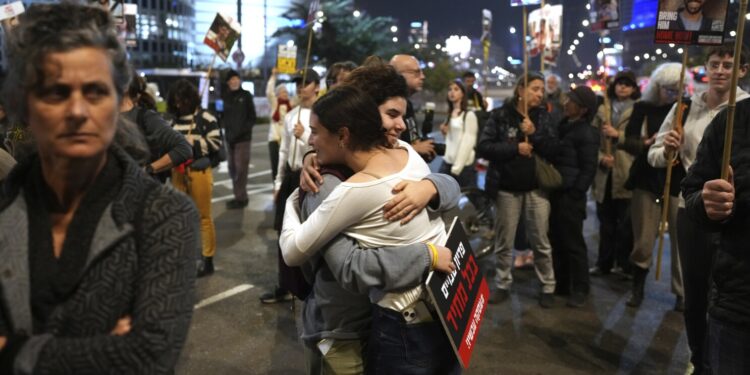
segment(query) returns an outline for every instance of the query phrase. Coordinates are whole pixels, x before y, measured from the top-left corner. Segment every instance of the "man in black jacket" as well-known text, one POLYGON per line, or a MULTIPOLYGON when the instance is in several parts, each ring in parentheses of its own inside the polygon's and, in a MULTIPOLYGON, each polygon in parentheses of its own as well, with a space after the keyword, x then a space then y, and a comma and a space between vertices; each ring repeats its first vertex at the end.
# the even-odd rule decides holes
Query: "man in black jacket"
POLYGON ((589 284, 587 250, 583 235, 583 224, 586 214, 586 193, 593 181, 597 166, 599 142, 599 135, 595 128, 591 126, 591 120, 596 112, 597 104, 596 96, 588 86, 579 86, 570 91, 563 102, 564 117, 558 127, 560 147, 554 164, 563 177, 563 188, 551 194, 550 238, 553 250, 553 260, 557 284, 556 291, 560 294, 571 294, 567 303, 569 307, 579 307, 583 305, 590 289, 589 284))
POLYGON ((225 130, 225 136, 228 147, 228 158, 229 174, 232 180, 234 199, 227 202, 227 208, 232 209, 244 208, 248 203, 246 187, 250 156, 250 150, 252 135, 252 131, 256 118, 256 113, 252 94, 241 88, 241 80, 238 72, 230 70, 226 76, 227 92, 223 95, 224 107, 224 114, 222 118, 222 126, 225 130))
POLYGON ((712 268, 713 279, 709 310, 708 354, 711 372, 717 374, 750 374, 750 253, 747 248, 750 241, 750 163, 750 100, 743 100, 737 103, 730 163, 732 167, 728 181, 720 179, 720 175, 727 116, 727 112, 723 111, 714 118, 707 128, 698 149, 696 158, 681 186, 689 218, 705 228, 719 233, 719 246, 712 268))

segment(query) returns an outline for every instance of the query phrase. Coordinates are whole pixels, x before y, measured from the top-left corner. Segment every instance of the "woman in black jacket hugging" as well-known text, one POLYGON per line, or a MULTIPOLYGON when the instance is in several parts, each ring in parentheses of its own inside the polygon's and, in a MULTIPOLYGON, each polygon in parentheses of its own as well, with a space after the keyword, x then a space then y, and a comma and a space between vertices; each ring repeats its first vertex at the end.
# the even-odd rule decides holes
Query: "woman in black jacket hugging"
POLYGON ((547 235, 550 206, 547 193, 539 189, 536 174, 535 154, 548 160, 554 159, 559 141, 547 110, 541 106, 544 95, 544 77, 536 72, 525 77, 521 77, 516 84, 513 97, 500 108, 493 110, 480 138, 478 149, 480 156, 490 161, 486 179, 486 191, 496 199, 498 214, 496 218, 495 248, 498 258, 496 279, 488 302, 498 303, 507 299, 511 283, 512 249, 518 223, 523 217, 527 232, 527 236, 535 252, 535 270, 543 286, 539 304, 546 308, 552 306, 555 281, 550 243, 547 235))
POLYGON ((595 114, 597 103, 596 96, 588 86, 579 86, 569 92, 564 103, 564 117, 557 129, 560 140, 560 147, 555 164, 563 179, 563 188, 551 194, 551 204, 552 208, 550 233, 554 252, 554 266, 557 283, 556 291, 560 294, 569 294, 568 306, 579 307, 583 305, 589 290, 589 283, 587 250, 583 235, 583 224, 586 214, 586 193, 593 181, 597 165, 599 142, 599 135, 597 129, 591 126, 591 120, 595 114))

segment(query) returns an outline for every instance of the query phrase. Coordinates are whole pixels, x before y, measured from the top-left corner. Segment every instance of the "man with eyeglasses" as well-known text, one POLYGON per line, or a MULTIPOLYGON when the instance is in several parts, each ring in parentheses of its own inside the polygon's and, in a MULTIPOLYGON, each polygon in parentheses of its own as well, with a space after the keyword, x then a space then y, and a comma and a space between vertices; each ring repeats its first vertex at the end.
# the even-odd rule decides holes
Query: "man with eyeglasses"
MULTIPOLYGON (((428 162, 435 158, 436 153, 433 140, 425 138, 432 128, 431 124, 424 126, 421 130, 417 127, 414 109, 412 103, 407 98, 407 110, 403 118, 406 125, 406 130, 402 133, 400 138, 404 141, 410 143, 417 152, 428 162)), ((402 75, 406 81, 409 91, 410 96, 422 90, 425 76, 421 69, 418 61, 414 56, 401 54, 393 56, 389 64, 394 67, 398 73, 402 75)))
MULTIPOLYGON (((694 164, 699 145, 709 124, 718 113, 727 107, 730 92, 734 50, 733 43, 709 49, 705 63, 708 80, 708 89, 694 94, 688 103, 689 107, 683 114, 684 127, 682 133, 673 129, 675 107, 666 117, 648 154, 648 162, 654 167, 666 167, 670 155, 677 153, 677 163, 673 167, 673 173, 684 174, 694 164)), ((684 197, 680 195, 678 203, 677 224, 677 237, 679 257, 683 274, 683 282, 685 298, 685 308, 684 315, 688 341, 692 354, 691 362, 695 369, 694 374, 700 374, 707 370, 704 365, 707 354, 704 347, 704 343, 707 333, 707 314, 711 267, 716 249, 713 243, 713 238, 703 225, 689 219, 684 197)), ((739 74, 742 78, 747 72, 746 55, 743 51, 740 58, 741 66, 739 74)), ((750 97, 747 93, 737 86, 737 101, 750 97)))

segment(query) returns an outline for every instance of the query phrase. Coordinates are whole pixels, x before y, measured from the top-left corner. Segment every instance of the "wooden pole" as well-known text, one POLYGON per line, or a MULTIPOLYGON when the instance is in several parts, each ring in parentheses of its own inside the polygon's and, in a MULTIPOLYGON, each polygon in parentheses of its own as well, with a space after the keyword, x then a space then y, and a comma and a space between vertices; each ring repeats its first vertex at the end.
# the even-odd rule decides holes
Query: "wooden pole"
MULTIPOLYGON (((309 28, 308 37, 307 49, 306 54, 303 71, 302 85, 303 90, 306 86, 307 73, 311 51, 311 47, 313 34, 313 29, 314 21, 309 28)), ((291 159, 293 163, 296 158, 297 148, 297 140, 295 136, 293 140, 292 159, 291 159)), ((300 123, 301 118, 302 106, 301 102, 298 110, 297 119, 296 123, 300 123)))
POLYGON ((739 77, 740 61, 740 57, 742 49, 745 21, 745 15, 747 12, 748 0, 741 0, 738 21, 737 34, 735 42, 733 65, 729 99, 727 109, 727 121, 722 162, 721 178, 728 181, 729 179, 729 172, 733 134, 734 121, 736 109, 736 90, 739 77))
MULTIPOLYGON (((608 94, 607 85, 608 87, 608 70, 606 58, 604 51, 604 45, 602 41, 603 33, 599 33, 600 37, 599 39, 600 45, 600 51, 602 54, 602 65, 604 69, 603 81, 604 83, 604 89, 605 91, 603 96, 604 102, 604 122, 613 126, 612 122, 611 111, 611 104, 610 99, 607 94, 608 94)), ((610 138, 606 137, 604 141, 605 155, 612 155, 612 142, 610 138)))
POLYGON ((207 73, 207 79, 206 83, 202 89, 201 90, 200 98, 202 99, 205 94, 208 87, 210 86, 211 82, 211 78, 212 70, 218 53, 214 53, 214 55, 209 66, 207 73))
MULTIPOLYGON (((667 156, 667 165, 665 186, 663 192, 662 209, 659 227, 659 231, 657 257, 657 261, 655 273, 655 279, 660 280, 662 258, 663 256, 664 237, 669 218, 670 206, 671 179, 673 168, 678 156, 678 152, 670 152, 667 156)), ((684 110, 683 97, 685 75, 685 71, 687 67, 688 53, 687 45, 683 51, 683 57, 682 61, 679 85, 679 95, 676 107, 672 128, 682 134, 682 127, 684 110)), ((670 224, 675 226, 675 223, 670 224)), ((673 241, 676 239, 669 239, 673 241)))
MULTIPOLYGON (((544 47, 540 53, 540 72, 544 74, 545 69, 544 52, 544 47)), ((545 4, 545 0, 541 0, 541 4, 540 11, 542 15, 542 17, 544 17, 543 8, 544 10, 545 4)), ((546 25, 546 18, 545 20, 545 27, 546 25)))
MULTIPOLYGON (((524 65, 523 74, 524 86, 521 98, 522 98, 523 102, 523 112, 524 117, 528 117, 528 103, 527 99, 528 81, 528 62, 527 39, 528 32, 527 17, 527 11, 526 6, 522 6, 523 16, 523 51, 524 65)), ((528 136, 524 135, 524 141, 528 143, 528 136)))

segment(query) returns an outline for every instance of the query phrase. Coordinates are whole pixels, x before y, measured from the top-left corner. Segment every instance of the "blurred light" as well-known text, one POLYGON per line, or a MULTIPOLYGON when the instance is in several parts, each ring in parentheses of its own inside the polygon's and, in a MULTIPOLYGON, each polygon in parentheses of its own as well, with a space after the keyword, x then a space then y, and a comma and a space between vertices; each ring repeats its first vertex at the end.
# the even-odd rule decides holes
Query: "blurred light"
POLYGON ((481 59, 477 58, 474 62, 478 65, 482 63, 481 59))
POLYGON ((511 62, 513 59, 511 56, 508 56, 507 59, 507 61, 511 62))
POLYGON ((604 37, 602 38, 601 39, 601 43, 607 44, 612 42, 611 38, 609 37, 604 37))
POLYGON ((595 84, 591 86, 592 91, 597 92, 601 92, 602 90, 602 86, 598 84, 595 84))
POLYGON ((643 56, 646 60, 647 59, 650 57, 650 54, 648 53, 644 53, 643 56))
POLYGON ((675 44, 674 43, 670 43, 669 46, 670 48, 674 48, 675 46, 675 44))
POLYGON ((435 67, 435 63, 431 61, 429 62, 428 62, 427 66, 431 69, 433 69, 435 67))
POLYGON ((411 22, 410 25, 410 27, 415 28, 421 28, 422 26, 422 22, 411 22))
POLYGON ((590 5, 588 2, 586 5, 586 9, 589 10, 590 10, 590 5))
POLYGON ((420 48, 420 44, 419 43, 415 43, 414 46, 415 49, 419 49, 420 48))
POLYGON ((568 50, 567 53, 568 55, 572 55, 573 53, 573 51, 572 50, 568 50))
POLYGON ((574 45, 579 45, 579 43, 580 43, 578 39, 575 39, 573 42, 574 45))
POLYGON ((395 26, 391 26, 390 31, 394 33, 396 33, 398 31, 398 27, 394 25, 395 26))
POLYGON ((681 54, 682 54, 684 50, 682 49, 684 48, 678 48, 677 52, 681 54))
POLYGON ((656 61, 656 56, 652 56, 651 59, 652 61, 656 61))
POLYGON ((731 32, 730 30, 730 35, 731 37, 735 37, 736 35, 736 31, 732 30, 731 32))
POLYGON ((570 78, 568 79, 572 79, 574 78, 574 74, 573 73, 569 73, 568 77, 570 78))
POLYGON ((394 43, 398 42, 398 37, 393 37, 392 40, 394 43))
POLYGON ((586 68, 587 70, 591 70, 592 68, 592 66, 591 65, 587 65, 586 68))
POLYGON ((294 46, 295 42, 292 40, 290 40, 286 42, 286 44, 289 48, 290 47, 294 46))
POLYGON ((635 56, 634 59, 636 62, 640 61, 640 57, 639 56, 635 56))
POLYGON ((657 48, 655 52, 657 53, 655 54, 661 54, 662 52, 663 51, 659 48, 657 48))
POLYGON ((324 12, 322 10, 318 10, 320 11, 317 11, 315 15, 316 15, 316 18, 320 18, 324 17, 324 12))
POLYGON ((214 86, 209 86, 209 91, 212 92, 214 91, 214 86))
POLYGON ((664 59, 667 59, 668 57, 667 53, 663 53, 662 56, 664 59))
POLYGON ((583 20, 581 24, 583 25, 581 26, 588 27, 590 24, 591 23, 587 20, 583 20))
POLYGON ((749 13, 747 14, 746 14, 745 18, 747 19, 745 20, 750 20, 750 13, 749 13))
POLYGON ((571 45, 570 48, 570 50, 574 51, 576 50, 576 46, 575 45, 571 45))
POLYGON ((359 10, 355 10, 353 13, 353 15, 356 19, 357 18, 361 16, 361 12, 359 10))
POLYGON ((509 28, 509 32, 512 34, 515 34, 516 32, 516 28, 512 26, 509 28))
POLYGON ((614 48, 617 50, 621 51, 625 48, 624 47, 622 44, 616 43, 615 45, 614 43, 614 48))
POLYGON ((468 58, 471 48, 471 40, 466 36, 451 35, 450 37, 445 40, 445 45, 448 50, 448 54, 452 56, 457 55, 463 58, 468 58))
POLYGON ((440 50, 442 48, 441 44, 436 44, 435 49, 440 50))
MULTIPOLYGON (((583 38, 584 37, 584 33, 582 32, 578 32, 578 34, 577 34, 579 38, 583 38)), ((588 4, 587 5, 588 7, 588 4)))

